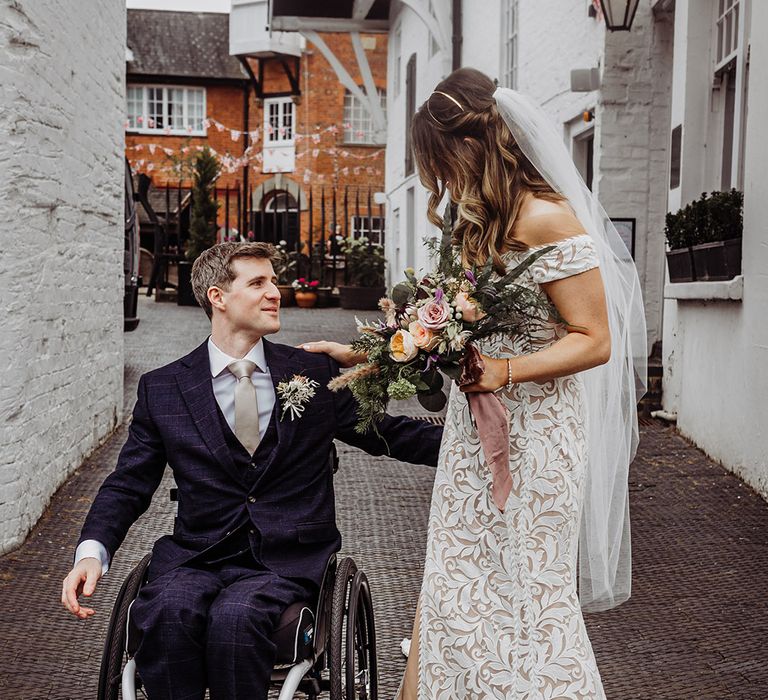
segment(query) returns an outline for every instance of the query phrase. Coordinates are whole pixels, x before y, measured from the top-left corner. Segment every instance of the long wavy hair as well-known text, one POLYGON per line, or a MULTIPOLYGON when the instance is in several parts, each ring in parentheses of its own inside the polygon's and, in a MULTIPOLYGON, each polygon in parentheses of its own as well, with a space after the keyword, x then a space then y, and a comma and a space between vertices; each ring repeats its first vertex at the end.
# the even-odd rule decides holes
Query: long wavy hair
POLYGON ((524 197, 529 194, 553 201, 560 201, 564 198, 554 191, 523 154, 497 110, 493 94, 497 86, 486 74, 471 68, 462 68, 453 72, 436 86, 435 90, 414 115, 411 132, 413 148, 420 180, 430 193, 427 215, 432 224, 442 228, 442 218, 436 211, 448 188, 452 202, 458 203, 458 216, 453 231, 453 243, 460 246, 465 263, 483 265, 490 259, 494 268, 500 272, 505 271, 501 253, 510 249, 523 250, 528 247, 512 235, 524 197))

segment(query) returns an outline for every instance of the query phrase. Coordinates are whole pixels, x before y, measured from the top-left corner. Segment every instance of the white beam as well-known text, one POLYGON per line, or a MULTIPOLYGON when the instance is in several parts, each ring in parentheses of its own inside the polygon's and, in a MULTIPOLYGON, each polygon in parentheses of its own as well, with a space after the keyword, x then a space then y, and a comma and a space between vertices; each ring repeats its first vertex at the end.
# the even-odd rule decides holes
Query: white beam
POLYGON ((344 18, 322 18, 287 16, 273 16, 271 27, 274 31, 295 31, 304 33, 308 31, 344 33, 354 31, 369 33, 385 33, 389 31, 389 20, 359 20, 344 18))
POLYGON ((366 100, 369 112, 372 116, 375 130, 382 133, 386 132, 386 119, 381 104, 367 57, 363 48, 359 32, 351 32, 351 38, 354 50, 367 95, 368 99, 366 100))
POLYGON ((352 18, 358 20, 363 20, 368 14, 375 1, 376 0, 353 0, 352 18))
POLYGON ((367 96, 359 87, 333 52, 319 35, 314 30, 307 30, 302 32, 303 36, 315 45, 330 64, 334 70, 341 83, 361 101, 365 103, 367 100, 367 96))
POLYGON ((442 28, 436 18, 429 12, 429 5, 427 0, 401 0, 403 4, 409 7, 425 24, 430 32, 436 40, 441 50, 445 52, 449 51, 449 46, 447 38, 442 30, 442 28))

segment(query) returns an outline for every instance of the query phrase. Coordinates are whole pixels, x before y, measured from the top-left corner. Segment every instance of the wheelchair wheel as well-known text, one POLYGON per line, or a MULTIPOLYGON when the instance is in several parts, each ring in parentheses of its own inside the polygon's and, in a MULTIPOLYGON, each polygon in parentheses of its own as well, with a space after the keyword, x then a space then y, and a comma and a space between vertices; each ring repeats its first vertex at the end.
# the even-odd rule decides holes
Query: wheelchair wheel
POLYGON ((347 558, 342 561, 337 571, 334 589, 329 646, 330 692, 331 700, 378 700, 378 680, 374 618, 368 581, 364 573, 358 570, 353 560, 347 558))
POLYGON ((139 589, 145 577, 151 555, 147 554, 131 572, 123 583, 117 595, 110 619, 102 658, 99 678, 97 700, 118 700, 120 691, 122 671, 126 644, 128 611, 131 604, 138 594, 139 589))

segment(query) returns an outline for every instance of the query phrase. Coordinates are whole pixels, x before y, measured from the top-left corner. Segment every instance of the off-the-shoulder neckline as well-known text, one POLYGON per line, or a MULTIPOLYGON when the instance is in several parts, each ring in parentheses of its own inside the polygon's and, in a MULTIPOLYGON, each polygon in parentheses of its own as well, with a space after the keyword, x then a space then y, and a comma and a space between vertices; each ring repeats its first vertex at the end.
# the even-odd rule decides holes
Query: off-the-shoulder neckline
POLYGON ((534 246, 530 246, 523 250, 511 249, 502 253, 502 257, 513 253, 525 253, 529 251, 555 246, 565 243, 572 240, 585 237, 591 239, 591 237, 587 232, 582 233, 567 237, 550 243, 534 246))

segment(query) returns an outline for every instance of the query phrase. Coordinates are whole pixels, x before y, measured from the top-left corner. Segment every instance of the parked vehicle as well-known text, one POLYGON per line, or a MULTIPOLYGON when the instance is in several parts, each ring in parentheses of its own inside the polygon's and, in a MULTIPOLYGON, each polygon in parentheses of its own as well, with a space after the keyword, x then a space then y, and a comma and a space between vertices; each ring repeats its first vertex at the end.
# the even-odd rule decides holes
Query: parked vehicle
POLYGON ((124 192, 125 196, 124 217, 125 223, 124 276, 125 282, 124 305, 124 331, 132 331, 138 326, 139 322, 137 315, 138 293, 141 282, 139 275, 139 250, 140 246, 139 231, 139 222, 133 184, 133 178, 130 166, 126 158, 125 163, 125 181, 124 192))

